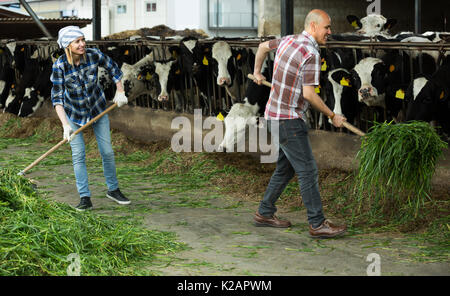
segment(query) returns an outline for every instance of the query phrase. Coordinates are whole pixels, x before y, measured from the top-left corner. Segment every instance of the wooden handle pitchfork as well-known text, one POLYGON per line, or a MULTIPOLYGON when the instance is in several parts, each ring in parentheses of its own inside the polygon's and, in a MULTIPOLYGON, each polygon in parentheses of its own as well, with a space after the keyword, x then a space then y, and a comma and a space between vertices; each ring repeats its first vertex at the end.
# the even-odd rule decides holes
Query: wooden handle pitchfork
MULTIPOLYGON (((346 121, 344 121, 343 124, 343 126, 352 132, 360 136, 365 136, 366 134, 362 131, 346 121)), ((265 80, 261 82, 263 83, 262 84, 269 87, 272 87, 272 84, 269 82, 265 80)), ((248 78, 252 80, 255 80, 255 78, 252 74, 248 74, 248 78)))
MULTIPOLYGON (((49 155, 59 148, 61 146, 67 142, 67 139, 63 139, 49 150, 42 155, 18 174, 19 175, 24 176, 27 171, 28 171, 39 163, 49 155)), ((115 108, 117 106, 116 102, 109 107, 101 113, 96 116, 83 126, 76 130, 72 135, 75 135, 81 132, 85 129, 91 125, 96 121, 115 108)))

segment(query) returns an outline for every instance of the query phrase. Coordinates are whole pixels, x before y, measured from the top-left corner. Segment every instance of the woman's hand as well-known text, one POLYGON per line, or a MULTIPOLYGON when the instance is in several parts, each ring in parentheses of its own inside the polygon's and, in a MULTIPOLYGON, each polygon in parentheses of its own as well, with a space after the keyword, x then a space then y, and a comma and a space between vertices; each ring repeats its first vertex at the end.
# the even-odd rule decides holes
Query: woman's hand
POLYGON ((113 102, 117 104, 117 107, 120 107, 127 104, 128 102, 128 100, 123 91, 117 91, 113 100, 113 102))

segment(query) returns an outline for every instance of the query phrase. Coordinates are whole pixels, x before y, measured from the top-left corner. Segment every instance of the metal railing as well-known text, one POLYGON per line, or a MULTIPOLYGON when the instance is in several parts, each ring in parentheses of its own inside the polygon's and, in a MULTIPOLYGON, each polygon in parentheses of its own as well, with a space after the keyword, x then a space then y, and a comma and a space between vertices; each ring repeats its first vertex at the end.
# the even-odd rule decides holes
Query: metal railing
MULTIPOLYGON (((199 108, 203 99, 204 105, 204 115, 215 115, 222 110, 229 110, 233 102, 226 90, 216 84, 216 79, 211 70, 207 78, 207 83, 212 86, 212 91, 205 94, 206 100, 200 95, 198 88, 195 87, 195 81, 190 77, 186 77, 183 82, 184 86, 181 99, 182 103, 181 109, 176 111, 191 113, 194 108, 199 108)), ((379 50, 387 49, 414 50, 419 51, 419 58, 423 51, 438 51, 441 57, 446 51, 450 51, 450 42, 433 43, 401 42, 376 42, 372 41, 366 42, 334 41, 330 41, 325 45, 320 48, 331 51, 334 48, 346 48, 353 49, 355 59, 356 61, 356 49, 363 49, 368 50, 374 57, 379 50)), ((135 47, 137 53, 134 62, 140 60, 145 54, 144 47, 148 47, 152 49, 157 60, 164 60, 170 58, 165 56, 166 48, 175 45, 179 45, 179 40, 146 40, 143 39, 134 41, 126 40, 87 41, 87 45, 91 47, 97 47, 101 48, 107 45, 126 45, 135 47)), ((169 101, 163 103, 147 95, 137 98, 135 102, 136 106, 145 108, 160 109, 168 111, 175 111, 176 105, 174 98, 174 91, 171 92, 169 101)), ((275 37, 271 36, 252 39, 243 39, 231 38, 226 40, 232 48, 256 48, 262 42, 275 37)), ((376 113, 372 107, 365 107, 359 116, 355 125, 363 131, 367 131, 370 127, 376 113)), ((326 124, 319 126, 320 113, 311 110, 311 117, 310 124, 312 128, 319 129, 323 129, 335 131, 334 127, 326 124)), ((57 45, 55 41, 42 40, 27 40, 15 42, 19 45, 53 46, 57 50, 57 45)), ((240 100, 245 92, 245 87, 249 81, 246 76, 247 71, 252 71, 252 69, 241 72, 241 80, 244 82, 239 89, 240 100)), ((199 39, 199 43, 213 43, 217 40, 209 39, 199 39)), ((0 46, 4 46, 9 40, 0 40, 0 46)), ((384 118, 376 118, 377 121, 386 120, 386 113, 384 113, 384 118)), ((326 101, 326 97, 322 95, 322 98, 326 101)), ((247 63, 246 67, 250 67, 247 63)))

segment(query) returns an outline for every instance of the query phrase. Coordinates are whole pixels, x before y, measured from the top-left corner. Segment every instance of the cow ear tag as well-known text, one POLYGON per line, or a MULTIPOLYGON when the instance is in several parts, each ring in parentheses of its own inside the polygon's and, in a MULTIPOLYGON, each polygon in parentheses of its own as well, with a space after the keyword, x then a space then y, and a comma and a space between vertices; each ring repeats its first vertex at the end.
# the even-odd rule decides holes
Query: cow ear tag
POLYGON ((393 72, 395 70, 395 66, 394 65, 390 65, 389 70, 391 72, 393 72))
POLYGON ((340 82, 340 85, 350 87, 349 80, 350 79, 345 79, 347 78, 343 77, 340 82))
POLYGON ((321 71, 326 71, 327 67, 327 64, 325 60, 324 59, 322 66, 321 67, 321 71))
POLYGON ((175 73, 177 75, 179 75, 181 72, 180 68, 179 70, 178 68, 175 73))
POLYGON ((172 52, 172 57, 175 59, 177 59, 177 53, 174 49, 172 52))
POLYGON ((439 98, 442 99, 443 99, 445 95, 444 91, 442 91, 439 98))
POLYGON ((152 74, 151 76, 150 72, 147 72, 145 79, 147 80, 151 80, 152 78, 152 74))
POLYGON ((320 87, 321 89, 320 85, 316 87, 315 88, 315 92, 319 94, 320 92, 320 87))
POLYGON ((241 54, 239 53, 236 58, 238 61, 241 59, 241 54))
POLYGON ((124 55, 129 55, 129 50, 126 50, 124 53, 124 55))
POLYGON ((356 21, 356 20, 352 22, 351 25, 352 27, 357 28, 359 27, 356 21))
POLYGON ((208 61, 205 55, 203 60, 204 61, 202 61, 204 65, 208 65, 208 61))
POLYGON ((398 89, 400 90, 397 90, 395 97, 399 99, 404 99, 405 97, 405 91, 404 93, 403 89, 398 89))
POLYGON ((25 48, 23 47, 19 50, 22 52, 23 52, 25 48))
POLYGON ((138 80, 142 80, 142 75, 140 73, 137 77, 138 80))
POLYGON ((216 120, 223 121, 224 121, 224 117, 220 111, 219 113, 216 118, 218 119, 216 120))

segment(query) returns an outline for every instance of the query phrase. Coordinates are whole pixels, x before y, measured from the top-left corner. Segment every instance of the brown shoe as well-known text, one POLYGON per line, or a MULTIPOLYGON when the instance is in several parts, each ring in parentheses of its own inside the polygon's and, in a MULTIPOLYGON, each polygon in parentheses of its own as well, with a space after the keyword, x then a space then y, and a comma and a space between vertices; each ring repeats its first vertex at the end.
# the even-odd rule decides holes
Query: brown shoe
POLYGON ((272 217, 268 218, 261 215, 257 212, 256 212, 254 216, 255 225, 260 227, 262 226, 282 228, 286 228, 291 226, 291 225, 290 221, 284 220, 279 220, 274 214, 272 217))
POLYGON ((309 227, 309 233, 312 238, 330 238, 335 237, 344 233, 345 233, 347 228, 346 225, 339 226, 332 224, 330 220, 326 219, 320 226, 316 228, 312 228, 311 224, 309 227))

